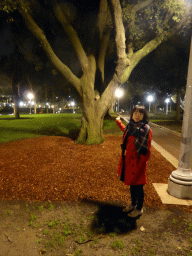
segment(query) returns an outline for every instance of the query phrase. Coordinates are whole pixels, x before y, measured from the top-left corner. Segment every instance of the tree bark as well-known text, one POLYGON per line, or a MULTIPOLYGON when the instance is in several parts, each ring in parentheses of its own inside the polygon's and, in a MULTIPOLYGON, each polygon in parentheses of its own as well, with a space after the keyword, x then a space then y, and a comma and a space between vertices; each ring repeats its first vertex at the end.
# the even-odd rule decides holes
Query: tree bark
POLYGON ((13 93, 14 107, 14 114, 16 119, 19 119, 20 118, 19 107, 19 84, 18 86, 19 79, 19 75, 20 74, 16 73, 20 71, 15 71, 14 74, 12 82, 13 93))

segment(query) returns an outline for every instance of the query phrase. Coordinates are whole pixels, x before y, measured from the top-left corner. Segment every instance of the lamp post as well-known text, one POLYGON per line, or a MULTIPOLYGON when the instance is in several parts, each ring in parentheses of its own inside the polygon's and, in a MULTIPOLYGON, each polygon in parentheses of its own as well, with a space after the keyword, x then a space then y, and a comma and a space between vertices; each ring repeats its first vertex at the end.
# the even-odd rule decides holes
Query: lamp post
POLYGON ((73 107, 73 112, 74 114, 74 110, 75 102, 71 102, 71 106, 73 107))
POLYGON ((150 107, 151 103, 153 100, 153 96, 149 95, 147 99, 148 102, 149 100, 149 113, 150 111, 150 107))
POLYGON ((164 101, 167 103, 166 108, 166 114, 168 114, 168 104, 170 101, 170 99, 168 98, 164 101))
POLYGON ((123 93, 123 90, 119 88, 117 90, 116 88, 115 94, 117 98, 118 96, 118 114, 119 112, 119 98, 122 97, 123 93))
POLYGON ((30 115, 31 113, 31 101, 34 97, 34 96, 31 92, 30 94, 29 92, 28 97, 30 101, 30 115))
POLYGON ((191 42, 189 62, 187 82, 186 89, 186 96, 184 110, 184 114, 182 127, 182 131, 179 157, 178 166, 177 170, 172 172, 169 178, 168 183, 168 193, 173 196, 180 199, 192 199, 192 184, 191 161, 191 152, 192 130, 192 114, 191 116, 192 110, 192 39, 191 37, 191 42))

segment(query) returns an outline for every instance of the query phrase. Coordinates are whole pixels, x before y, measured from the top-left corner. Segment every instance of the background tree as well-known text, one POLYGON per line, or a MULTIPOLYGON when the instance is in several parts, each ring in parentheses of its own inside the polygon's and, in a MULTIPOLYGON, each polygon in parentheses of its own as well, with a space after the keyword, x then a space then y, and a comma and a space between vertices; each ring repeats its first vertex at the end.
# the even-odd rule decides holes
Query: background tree
MULTIPOLYGON (((123 2, 121 7, 119 0, 101 0, 98 6, 96 1, 94 15, 87 14, 86 19, 84 14, 80 15, 83 9, 82 4, 77 1, 71 1, 74 5, 64 1, 59 2, 53 1, 49 4, 45 0, 41 6, 40 1, 34 1, 10 0, 8 2, 3 0, 1 5, 4 11, 10 12, 17 8, 22 16, 28 28, 39 42, 52 64, 76 89, 83 103, 83 108, 82 127, 77 142, 82 143, 93 144, 100 143, 104 140, 102 127, 105 114, 113 102, 116 88, 127 81, 131 73, 138 63, 151 52, 155 50, 161 43, 180 31, 190 23, 190 9, 185 0, 150 0, 142 1, 128 0, 123 2), (80 71, 77 75, 65 62, 60 59, 60 55, 54 51, 54 38, 59 31, 61 31, 61 26, 68 37, 75 51, 80 67, 80 71), (114 45, 112 39, 115 31, 115 44, 116 50, 112 59, 111 76, 107 77, 105 68, 107 54, 111 51, 114 45), (46 10, 50 19, 44 20, 42 10, 46 10), (87 21, 86 26, 82 25, 81 21, 87 21)), ((85 6, 88 7, 87 1, 85 6)))

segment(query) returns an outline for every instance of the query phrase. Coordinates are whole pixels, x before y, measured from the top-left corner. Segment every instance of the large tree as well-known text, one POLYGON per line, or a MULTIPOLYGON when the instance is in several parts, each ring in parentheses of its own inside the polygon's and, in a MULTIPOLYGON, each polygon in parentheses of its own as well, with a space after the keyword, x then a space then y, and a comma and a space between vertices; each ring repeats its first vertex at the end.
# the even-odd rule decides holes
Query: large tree
MULTIPOLYGON (((75 12, 74 5, 69 4, 69 1, 51 1, 52 12, 50 18, 55 17, 60 24, 70 40, 78 59, 81 69, 79 77, 72 70, 72 69, 61 60, 54 50, 50 37, 44 31, 41 20, 44 18, 41 12, 40 1, 9 0, 1 2, 2 10, 9 12, 17 9, 22 16, 28 28, 40 43, 40 47, 44 50, 55 69, 59 71, 71 85, 75 87, 83 103, 83 111, 82 124, 77 143, 97 144, 104 142, 103 129, 103 121, 104 117, 114 100, 115 95, 115 91, 120 85, 128 80, 132 71, 139 62, 162 43, 174 34, 179 32, 190 23, 190 9, 185 0, 127 0, 120 2, 120 0, 102 0, 98 1, 97 21, 92 27, 89 42, 83 39, 74 23, 75 19, 75 12), (115 63, 112 76, 106 78, 105 71, 106 57, 109 50, 112 52, 113 45, 115 49, 114 59, 115 63), (37 10, 36 14, 34 9, 37 10)), ((77 10, 82 4, 77 1, 77 10)), ((42 1, 45 6, 48 1, 42 1)))

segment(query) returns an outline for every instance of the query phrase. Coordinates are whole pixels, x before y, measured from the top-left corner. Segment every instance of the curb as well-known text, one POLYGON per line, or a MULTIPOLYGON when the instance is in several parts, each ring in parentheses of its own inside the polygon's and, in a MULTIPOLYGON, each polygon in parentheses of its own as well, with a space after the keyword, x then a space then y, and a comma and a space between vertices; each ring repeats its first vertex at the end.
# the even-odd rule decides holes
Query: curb
POLYGON ((158 125, 152 122, 149 122, 149 124, 152 124, 161 128, 161 129, 168 130, 170 132, 171 132, 176 135, 180 137, 181 137, 181 133, 174 131, 168 128, 166 128, 163 126, 158 125))
POLYGON ((173 156, 171 154, 158 144, 152 140, 152 141, 151 145, 165 158, 176 168, 178 167, 178 159, 177 159, 173 156))

